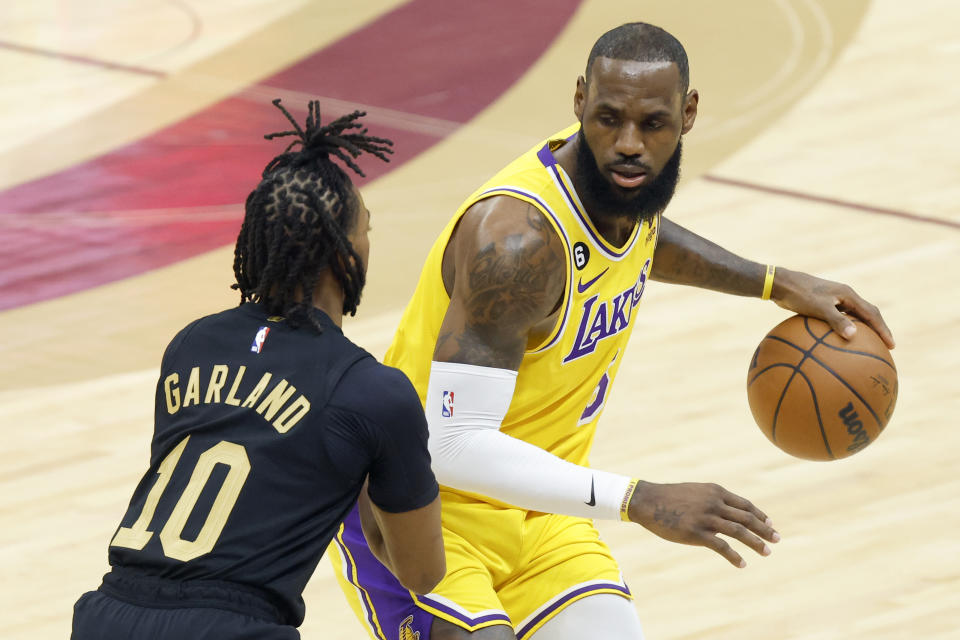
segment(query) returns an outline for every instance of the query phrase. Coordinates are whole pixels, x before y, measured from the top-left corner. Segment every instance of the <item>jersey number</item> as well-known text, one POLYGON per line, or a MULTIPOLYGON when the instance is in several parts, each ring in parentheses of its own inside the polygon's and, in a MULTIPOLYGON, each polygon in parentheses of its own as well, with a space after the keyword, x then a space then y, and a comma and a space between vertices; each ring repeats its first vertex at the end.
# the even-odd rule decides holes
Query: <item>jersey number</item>
POLYGON ((610 388, 610 379, 609 371, 619 355, 619 349, 608 366, 593 393, 590 401, 583 411, 577 425, 578 427, 592 422, 603 408, 610 388))
MULTIPOLYGON (((250 471, 250 463, 243 445, 222 441, 200 454, 189 481, 159 535, 164 554, 168 557, 182 561, 188 561, 210 552, 219 538, 250 471), (229 471, 195 541, 186 540, 181 537, 184 527, 217 463, 229 466, 229 471)), ((186 436, 166 457, 159 466, 157 480, 149 492, 140 515, 131 527, 120 527, 110 545, 141 550, 155 533, 148 529, 163 493, 190 438, 186 436)))

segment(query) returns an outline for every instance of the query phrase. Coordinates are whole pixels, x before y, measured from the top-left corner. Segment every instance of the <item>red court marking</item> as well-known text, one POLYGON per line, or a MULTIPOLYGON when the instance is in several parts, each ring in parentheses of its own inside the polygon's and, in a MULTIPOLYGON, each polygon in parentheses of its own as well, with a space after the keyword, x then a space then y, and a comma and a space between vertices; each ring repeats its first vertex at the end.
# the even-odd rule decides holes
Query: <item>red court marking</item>
MULTIPOLYGON (((413 0, 268 79, 153 135, 65 171, 0 192, 0 310, 42 300, 147 271, 235 241, 244 200, 266 164, 287 142, 264 142, 262 134, 289 128, 283 117, 269 102, 272 87, 282 93, 320 97, 324 122, 345 112, 354 102, 409 115, 416 126, 406 126, 398 119, 369 122, 373 134, 393 139, 397 150, 389 165, 369 158, 360 161, 370 181, 426 150, 454 129, 443 123, 464 124, 516 82, 562 30, 581 0, 554 0, 546 12, 538 4, 499 0, 471 3, 451 3, 447 0, 413 0), (237 216, 200 216, 195 220, 152 219, 148 212, 144 224, 130 224, 130 216, 153 210, 220 208, 235 204, 237 216), (124 213, 115 226, 103 224, 105 211, 124 213), (71 213, 61 224, 50 225, 51 215, 71 213), (81 224, 84 214, 98 217, 98 224, 81 224), (30 214, 37 214, 37 224, 30 224, 30 214)), ((305 103, 284 103, 296 117, 303 119, 305 103)))
POLYGON ((878 207, 786 189, 768 186, 712 175, 704 175, 704 179, 713 182, 776 195, 815 202, 872 213, 897 217, 917 222, 939 225, 960 230, 960 223, 949 220, 915 214, 899 210, 878 207))
POLYGON ((16 44, 0 40, 0 48, 11 50, 24 53, 63 60, 107 69, 157 77, 166 77, 168 73, 133 65, 129 65, 97 59, 85 56, 58 52, 40 48, 16 44))

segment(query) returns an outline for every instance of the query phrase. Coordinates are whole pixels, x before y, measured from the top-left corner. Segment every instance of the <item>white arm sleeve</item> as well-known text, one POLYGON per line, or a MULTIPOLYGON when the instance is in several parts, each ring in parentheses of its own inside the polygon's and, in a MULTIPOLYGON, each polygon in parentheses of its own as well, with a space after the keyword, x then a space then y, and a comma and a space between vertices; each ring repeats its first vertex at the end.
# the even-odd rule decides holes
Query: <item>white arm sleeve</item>
POLYGON ((426 414, 429 427, 429 446, 434 472, 439 483, 450 487, 484 495, 524 509, 598 519, 620 519, 621 505, 631 484, 631 478, 572 464, 536 446, 499 431, 513 396, 517 373, 510 370, 434 361, 432 365, 426 401, 426 414))

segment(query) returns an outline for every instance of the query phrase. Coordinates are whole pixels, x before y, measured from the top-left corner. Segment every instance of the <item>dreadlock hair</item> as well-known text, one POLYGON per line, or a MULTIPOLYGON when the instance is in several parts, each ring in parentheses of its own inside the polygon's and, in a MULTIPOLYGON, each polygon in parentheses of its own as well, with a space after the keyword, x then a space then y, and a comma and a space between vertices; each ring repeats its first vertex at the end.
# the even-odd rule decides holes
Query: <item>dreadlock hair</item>
POLYGON ((689 65, 687 55, 683 46, 673 35, 661 28, 644 22, 633 22, 624 24, 604 33, 595 43, 588 57, 585 79, 589 81, 594 60, 599 56, 619 60, 629 60, 643 62, 669 62, 677 65, 680 77, 681 93, 686 94, 689 84, 689 65))
POLYGON ((288 147, 265 166, 261 181, 246 199, 244 220, 235 246, 234 269, 236 283, 231 287, 240 291, 242 303, 249 301, 264 304, 269 314, 283 316, 295 327, 305 323, 322 332, 322 326, 311 302, 321 271, 329 267, 345 294, 343 313, 354 315, 365 283, 364 267, 347 236, 357 222, 358 201, 349 176, 330 156, 338 158, 360 177, 365 175, 353 160, 365 151, 388 163, 386 154, 393 153, 391 140, 366 135, 368 130, 356 120, 367 114, 357 110, 321 127, 319 101, 309 101, 307 120, 303 129, 277 99, 272 101, 292 125, 294 129, 264 135, 267 140, 289 136, 295 137, 288 147))

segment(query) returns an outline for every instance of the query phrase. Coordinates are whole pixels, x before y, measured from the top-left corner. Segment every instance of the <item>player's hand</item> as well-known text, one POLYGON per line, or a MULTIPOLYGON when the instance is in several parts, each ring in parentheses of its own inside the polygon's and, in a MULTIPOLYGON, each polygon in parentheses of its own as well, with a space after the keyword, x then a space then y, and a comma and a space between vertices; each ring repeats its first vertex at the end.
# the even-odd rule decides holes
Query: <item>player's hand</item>
POLYGON ((772 552, 764 540, 777 543, 781 536, 773 529, 771 520, 750 502, 715 484, 690 483, 674 484, 655 484, 640 481, 627 509, 630 520, 643 526, 660 537, 672 542, 708 547, 720 554, 736 567, 746 567, 745 561, 719 534, 735 538, 762 555, 768 555, 772 552))
POLYGON ((805 273, 792 271, 778 267, 775 274, 771 298, 781 307, 799 314, 818 318, 827 322, 838 334, 847 339, 852 338, 856 331, 855 325, 843 313, 848 313, 860 319, 876 331, 888 348, 892 349, 895 345, 891 332, 884 321, 878 308, 863 299, 848 285, 819 278, 805 273))

